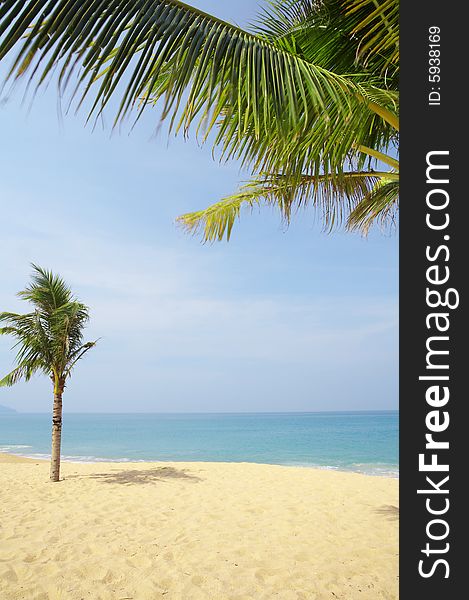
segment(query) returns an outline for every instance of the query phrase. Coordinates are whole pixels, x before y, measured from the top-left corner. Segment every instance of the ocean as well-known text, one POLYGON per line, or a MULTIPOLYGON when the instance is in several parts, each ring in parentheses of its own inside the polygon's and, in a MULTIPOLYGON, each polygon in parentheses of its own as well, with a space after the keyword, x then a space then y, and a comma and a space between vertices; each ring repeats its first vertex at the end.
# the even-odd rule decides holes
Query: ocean
MULTIPOLYGON (((63 460, 90 462, 109 461, 202 461, 247 462, 315 467, 397 477, 398 473, 398 411, 374 412, 269 413, 139 414, 64 414, 62 444, 63 460)), ((0 452, 7 452, 35 458, 49 458, 51 417, 47 414, 0 414, 0 452)))

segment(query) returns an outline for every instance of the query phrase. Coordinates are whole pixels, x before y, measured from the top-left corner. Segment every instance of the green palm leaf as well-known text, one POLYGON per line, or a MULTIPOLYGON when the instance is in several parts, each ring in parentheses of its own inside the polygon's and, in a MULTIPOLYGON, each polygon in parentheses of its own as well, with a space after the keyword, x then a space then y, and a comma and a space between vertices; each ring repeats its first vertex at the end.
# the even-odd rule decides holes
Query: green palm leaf
POLYGON ((371 226, 377 222, 383 227, 388 227, 397 223, 397 215, 399 192, 399 181, 392 180, 389 175, 377 183, 373 189, 357 205, 350 214, 348 218, 348 228, 351 230, 359 230, 366 234, 369 230, 371 226))
POLYGON ((204 210, 184 215, 178 218, 179 224, 190 233, 200 233, 205 242, 220 241, 225 238, 229 240, 234 224, 241 214, 243 208, 250 210, 264 205, 273 207, 279 211, 285 223, 289 223, 293 213, 311 203, 320 213, 325 229, 331 230, 345 222, 348 227, 361 228, 365 233, 372 214, 375 219, 381 210, 388 210, 387 204, 381 207, 383 191, 382 182, 388 182, 391 178, 398 187, 398 174, 371 171, 367 172, 359 171, 346 173, 339 177, 332 178, 326 175, 317 177, 303 176, 299 179, 292 180, 284 176, 267 176, 253 181, 242 187, 239 193, 228 197, 204 210), (350 220, 349 214, 354 215, 354 222, 350 220), (342 201, 336 202, 339 195, 342 201))
POLYGON ((16 48, 17 54, 9 73, 14 80, 29 73, 29 81, 40 87, 57 69, 60 93, 69 88, 73 73, 79 69, 71 95, 80 106, 87 97, 91 100, 90 116, 98 117, 114 96, 118 101, 115 124, 132 114, 136 120, 147 107, 161 102, 158 118, 168 119, 170 128, 187 134, 192 125, 205 141, 210 136, 224 160, 237 159, 257 177, 260 172, 281 175, 293 181, 304 176, 317 179, 327 177, 339 194, 341 179, 347 171, 369 168, 371 155, 360 150, 365 147, 384 154, 397 143, 398 98, 395 62, 397 0, 386 0, 381 7, 372 0, 321 1, 301 0, 274 1, 250 33, 176 0, 5 0, 0 7, 0 60, 16 48))
POLYGON ((286 132, 295 122, 296 110, 308 110, 308 105, 322 106, 329 92, 345 100, 344 87, 346 83, 336 76, 301 60, 297 56, 277 49, 264 40, 175 0, 108 0, 69 1, 51 0, 5 1, 0 9, 0 35, 7 33, 0 47, 0 60, 19 42, 20 46, 10 74, 19 76, 29 71, 42 83, 54 67, 62 61, 59 83, 64 85, 78 60, 84 70, 78 79, 86 87, 82 97, 87 94, 101 69, 106 66, 105 73, 95 90, 93 107, 104 108, 125 73, 129 76, 120 101, 120 117, 158 77, 161 67, 173 60, 171 76, 167 83, 165 111, 178 109, 185 89, 191 84, 192 96, 184 108, 186 123, 191 123, 195 116, 192 105, 203 87, 207 100, 204 115, 227 105, 216 101, 229 88, 230 106, 240 101, 238 111, 266 112, 268 117, 277 117, 277 126, 286 132), (306 79, 305 97, 297 96, 298 88, 303 87, 306 79), (140 59, 134 69, 129 64, 137 53, 140 59), (262 99, 263 92, 267 92, 268 102, 262 99), (278 77, 286 77, 283 86, 278 77), (253 100, 259 94, 257 105, 253 100))
POLYGON ((348 16, 358 17, 358 21, 353 28, 353 32, 360 40, 358 55, 366 64, 376 59, 382 61, 382 71, 392 68, 397 71, 399 62, 399 2, 395 0, 349 0, 348 16))
POLYGON ((338 73, 347 75, 352 73, 361 80, 365 80, 386 75, 386 88, 398 90, 399 26, 399 3, 395 0, 345 0, 341 2, 334 0, 271 0, 254 25, 254 30, 265 36, 277 45, 290 49, 307 60, 338 73))
MULTIPOLYGON (((164 95, 163 118, 170 116, 173 125, 177 121, 186 131, 195 120, 210 130, 216 122, 218 127, 217 141, 243 154, 243 140, 246 135, 258 142, 263 138, 289 140, 293 136, 300 137, 314 122, 327 120, 329 129, 341 126, 353 111, 365 110, 363 91, 350 80, 278 47, 266 38, 246 32, 175 0, 143 0, 131 2, 127 0, 67 0, 30 0, 21 2, 12 0, 4 3, 0 11, 0 35, 5 34, 0 47, 0 60, 18 43, 19 50, 10 72, 10 76, 20 76, 28 72, 38 85, 45 81, 55 67, 60 66, 59 85, 62 90, 69 81, 74 68, 80 64, 81 71, 75 91, 81 88, 80 102, 93 90, 92 112, 100 113, 122 84, 117 120, 123 118, 139 99, 144 98, 140 112, 150 99, 154 100, 164 95), (162 87, 160 76, 162 69, 168 74, 162 87)), ((253 161, 251 145, 246 160, 253 161)), ((256 155, 262 154, 263 147, 260 143, 256 155)))

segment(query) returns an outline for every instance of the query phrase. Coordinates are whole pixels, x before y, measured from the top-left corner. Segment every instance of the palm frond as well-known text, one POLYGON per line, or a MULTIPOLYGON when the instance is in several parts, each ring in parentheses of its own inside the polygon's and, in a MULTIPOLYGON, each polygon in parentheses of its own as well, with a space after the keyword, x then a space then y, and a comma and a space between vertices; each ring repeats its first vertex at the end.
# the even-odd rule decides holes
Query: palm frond
MULTIPOLYGON (((239 218, 243 207, 249 210, 266 205, 278 209, 284 222, 288 225, 293 212, 310 205, 316 208, 320 213, 325 229, 330 230, 348 222, 350 215, 380 188, 380 182, 397 175, 376 171, 364 172, 346 172, 339 178, 324 174, 316 177, 306 176, 293 180, 281 175, 264 177, 253 181, 241 188, 240 192, 228 197, 204 210, 184 215, 178 218, 179 224, 187 231, 194 234, 200 233, 205 242, 220 241, 225 238, 229 241, 234 223, 239 218)), ((376 217, 379 212, 377 204, 374 208, 376 217)))
POLYGON ((366 235, 373 224, 378 223, 382 228, 387 229, 391 226, 396 226, 398 209, 399 191, 399 182, 384 178, 378 181, 371 191, 360 201, 350 214, 347 220, 347 228, 350 230, 358 230, 366 235))
POLYGON ((271 0, 267 2, 265 7, 261 7, 258 15, 252 25, 254 31, 267 37, 273 40, 280 40, 289 36, 297 32, 302 32, 318 22, 321 18, 321 11, 324 9, 325 3, 317 0, 271 0))
MULTIPOLYGON (((16 362, 20 365, 27 367, 27 365, 34 365, 34 371, 42 369, 44 373, 48 373, 51 356, 48 335, 44 332, 38 312, 21 315, 13 313, 4 313, 0 314, 0 321, 7 322, 7 327, 2 328, 1 332, 12 335, 16 341, 14 348, 16 349, 16 362)), ((17 377, 27 374, 29 371, 20 369, 17 373, 17 377)))
POLYGON ((76 364, 88 351, 96 346, 98 340, 96 340, 91 342, 87 342, 78 348, 73 352, 69 354, 68 359, 67 365, 65 371, 64 370, 65 377, 69 377, 72 371, 76 364))
MULTIPOLYGON (((356 194, 364 194, 357 178, 350 178, 346 173, 371 170, 373 154, 360 151, 363 147, 382 154, 398 142, 398 0, 273 0, 252 31, 245 31, 176 0, 4 0, 0 5, 0 60, 16 48, 17 52, 8 76, 15 80, 29 74, 29 82, 38 88, 57 71, 60 95, 70 88, 73 74, 77 73, 71 95, 79 108, 87 98, 91 105, 89 116, 98 117, 113 97, 118 100, 115 125, 133 113, 136 120, 148 106, 161 103, 158 119, 169 120, 169 129, 187 134, 193 126, 204 142, 210 135, 223 160, 237 159, 256 176, 267 172, 273 180, 280 177, 298 184, 301 197, 305 177, 326 189, 323 174, 328 173, 327 187, 335 186, 336 192, 327 196, 339 202, 339 191, 345 180, 357 186, 356 194)), ((235 219, 227 207, 231 202, 223 201, 226 221, 221 220, 212 238, 231 232, 235 219)), ((237 202, 258 202, 251 193, 231 196, 233 211, 237 202)), ((348 201, 347 193, 335 210, 324 214, 341 214, 348 201)), ((211 206, 201 220, 214 218, 211 206)))
POLYGON ((358 16, 358 21, 354 27, 353 32, 360 40, 358 55, 367 63, 377 58, 384 60, 383 70, 392 66, 397 70, 399 62, 399 0, 347 0, 347 16, 358 16))
POLYGON ((386 77, 386 88, 391 89, 398 89, 398 68, 399 4, 398 0, 321 0, 271 0, 254 24, 254 30, 282 47, 291 48, 307 60, 338 73, 347 74, 353 73, 363 81, 377 76, 386 77))
POLYGON ((23 379, 27 380, 32 376, 33 370, 29 365, 21 364, 14 369, 8 374, 0 380, 0 387, 10 387, 14 385, 23 379))
POLYGON ((6 327, 0 327, 0 335, 13 335, 18 333, 18 329, 16 327, 8 326, 6 327))
MULTIPOLYGON (((194 122, 207 133, 217 124, 216 142, 227 152, 227 158, 235 153, 258 170, 258 164, 271 161, 265 150, 275 144, 283 145, 293 139, 308 143, 303 134, 315 126, 324 134, 343 130, 346 122, 350 131, 357 131, 354 142, 372 146, 377 138, 389 137, 389 127, 379 119, 375 119, 371 138, 369 123, 377 115, 371 115, 363 96, 364 83, 360 89, 353 81, 277 46, 271 40, 244 31, 176 0, 141 0, 133 2, 126 0, 67 0, 9 0, 0 8, 0 35, 5 35, 0 47, 0 59, 17 46, 19 50, 10 72, 11 77, 20 77, 28 72, 38 86, 47 79, 55 67, 59 68, 59 88, 64 91, 76 66, 81 68, 76 89, 80 104, 88 94, 92 94, 91 114, 99 114, 114 95, 121 96, 115 122, 122 119, 140 102, 139 115, 148 103, 164 98, 161 117, 169 118, 173 127, 187 131, 194 122), (162 70, 169 75, 161 80, 162 70)), ((342 161, 350 139, 339 146, 342 161)), ((279 171, 278 158, 276 167, 263 170, 279 171)))
POLYGON ((59 81, 63 86, 78 60, 83 70, 78 80, 85 86, 84 96, 88 93, 99 72, 106 66, 106 71, 94 95, 94 108, 105 106, 125 73, 130 75, 121 99, 119 115, 123 114, 158 76, 161 67, 169 61, 174 60, 171 80, 168 84, 165 112, 181 102, 183 92, 192 81, 192 95, 185 108, 185 118, 188 123, 194 119, 193 104, 203 87, 207 100, 205 114, 217 109, 216 97, 223 96, 223 89, 229 89, 230 105, 242 100, 241 112, 257 111, 242 98, 244 90, 250 89, 249 100, 259 97, 258 106, 284 124, 285 129, 295 125, 294 103, 301 102, 305 111, 309 104, 324 105, 326 89, 342 96, 344 83, 336 75, 302 62, 294 55, 278 50, 264 40, 176 0, 111 0, 107 2, 100 0, 27 0, 5 1, 0 9, 0 35, 6 35, 0 47, 0 59, 19 43, 19 50, 10 73, 18 77, 29 71, 40 85, 57 65, 62 64, 59 81), (295 88, 303 87, 306 78, 309 85, 303 98, 298 98, 295 88), (278 70, 287 78, 286 85, 279 85, 278 70), (138 64, 132 69, 130 62, 138 54, 138 64), (270 102, 263 102, 262 97, 266 91, 270 102), (194 66, 198 60, 198 68, 194 73, 194 66))
POLYGON ((71 301, 72 297, 71 290, 60 277, 53 275, 52 272, 32 264, 33 272, 31 277, 33 282, 17 295, 24 300, 32 302, 35 307, 39 310, 46 311, 51 311, 71 301))

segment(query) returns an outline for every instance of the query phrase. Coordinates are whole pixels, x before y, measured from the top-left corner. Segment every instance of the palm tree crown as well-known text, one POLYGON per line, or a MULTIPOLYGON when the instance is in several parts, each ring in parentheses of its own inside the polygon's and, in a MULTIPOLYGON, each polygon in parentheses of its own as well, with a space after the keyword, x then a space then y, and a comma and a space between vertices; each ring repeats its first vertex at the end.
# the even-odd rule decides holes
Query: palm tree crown
POLYGON ((73 297, 70 289, 61 278, 33 264, 32 283, 24 290, 18 293, 19 297, 33 304, 33 311, 26 314, 19 314, 8 312, 0 313, 0 335, 12 335, 17 341, 15 346, 17 350, 16 359, 17 366, 0 381, 0 386, 12 386, 22 379, 27 381, 37 372, 50 376, 56 389, 63 387, 73 368, 83 355, 97 343, 95 341, 83 343, 83 329, 89 319, 88 308, 73 297))

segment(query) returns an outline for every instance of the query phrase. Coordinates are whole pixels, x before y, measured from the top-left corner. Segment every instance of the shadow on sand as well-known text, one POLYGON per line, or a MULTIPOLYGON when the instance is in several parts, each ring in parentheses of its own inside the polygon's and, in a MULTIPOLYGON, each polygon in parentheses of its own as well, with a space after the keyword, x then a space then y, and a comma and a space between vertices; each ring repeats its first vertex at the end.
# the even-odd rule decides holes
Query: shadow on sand
POLYGON ((145 484, 155 482, 164 482, 173 479, 185 480, 195 482, 202 481, 199 477, 189 474, 185 470, 172 467, 159 467, 157 468, 136 470, 126 470, 103 473, 97 473, 89 475, 74 476, 79 478, 96 479, 104 483, 130 484, 145 484))
POLYGON ((375 512, 384 516, 387 516, 389 520, 398 520, 399 518, 399 507, 392 505, 383 505, 382 507, 378 508, 375 512))

